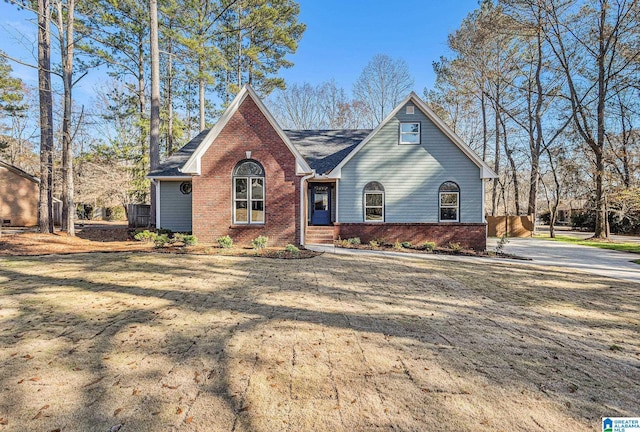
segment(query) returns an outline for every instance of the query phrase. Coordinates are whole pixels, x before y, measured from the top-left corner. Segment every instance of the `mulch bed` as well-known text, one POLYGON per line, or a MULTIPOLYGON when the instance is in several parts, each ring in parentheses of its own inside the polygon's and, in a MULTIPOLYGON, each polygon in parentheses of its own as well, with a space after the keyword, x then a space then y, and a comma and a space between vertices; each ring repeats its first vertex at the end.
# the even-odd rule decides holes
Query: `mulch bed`
POLYGON ((411 254, 444 255, 466 256, 475 257, 488 257, 503 258, 523 260, 531 260, 528 258, 502 252, 490 251, 477 251, 470 249, 453 250, 452 248, 437 247, 432 250, 422 249, 415 246, 398 248, 393 244, 385 243, 378 246, 374 247, 369 244, 351 244, 336 242, 335 246, 340 248, 377 251, 395 252, 411 254))
POLYGON ((301 248, 299 252, 288 252, 281 248, 268 247, 261 250, 256 250, 249 248, 235 247, 228 249, 223 249, 217 246, 203 244, 187 247, 172 245, 160 248, 155 248, 152 242, 141 242, 132 240, 132 232, 125 227, 103 228, 86 227, 77 233, 76 237, 72 237, 62 232, 51 234, 46 234, 30 232, 0 236, 0 255, 25 256, 32 256, 56 254, 127 252, 166 253, 183 254, 236 256, 249 257, 260 257, 280 259, 298 259, 311 258, 320 254, 320 253, 301 248))

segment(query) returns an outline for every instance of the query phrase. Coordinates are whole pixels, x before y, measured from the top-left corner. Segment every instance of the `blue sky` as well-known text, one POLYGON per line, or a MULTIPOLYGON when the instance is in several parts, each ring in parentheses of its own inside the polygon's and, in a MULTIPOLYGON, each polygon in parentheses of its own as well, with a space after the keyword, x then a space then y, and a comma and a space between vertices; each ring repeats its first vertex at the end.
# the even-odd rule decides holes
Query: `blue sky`
MULTIPOLYGON (((419 94, 435 80, 431 63, 447 53, 447 35, 458 27, 462 19, 478 5, 477 0, 406 0, 399 2, 384 0, 299 0, 301 8, 300 20, 308 26, 295 55, 289 57, 295 64, 291 69, 283 70, 280 75, 288 82, 319 84, 333 78, 348 92, 364 67, 373 55, 380 53, 405 60, 415 80, 414 90, 419 94)), ((35 26, 30 22, 32 15, 4 2, 0 2, 0 49, 31 63, 35 63, 35 26)), ((99 69, 91 72, 76 88, 76 96, 82 104, 87 102, 96 84, 104 80, 104 71, 99 69)), ((32 86, 36 84, 36 71, 27 67, 13 64, 14 72, 32 86)))

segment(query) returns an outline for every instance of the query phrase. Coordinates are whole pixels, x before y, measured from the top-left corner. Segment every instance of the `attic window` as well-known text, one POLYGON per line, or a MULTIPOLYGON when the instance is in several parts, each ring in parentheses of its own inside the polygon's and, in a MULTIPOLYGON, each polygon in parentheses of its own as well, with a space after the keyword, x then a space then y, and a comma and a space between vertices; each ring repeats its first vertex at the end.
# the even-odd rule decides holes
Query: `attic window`
POLYGON ((415 107, 411 105, 407 105, 409 106, 406 106, 406 114, 411 115, 413 115, 415 107))
POLYGON ((400 134, 399 144, 420 144, 420 122, 409 122, 405 123, 400 123, 400 134))

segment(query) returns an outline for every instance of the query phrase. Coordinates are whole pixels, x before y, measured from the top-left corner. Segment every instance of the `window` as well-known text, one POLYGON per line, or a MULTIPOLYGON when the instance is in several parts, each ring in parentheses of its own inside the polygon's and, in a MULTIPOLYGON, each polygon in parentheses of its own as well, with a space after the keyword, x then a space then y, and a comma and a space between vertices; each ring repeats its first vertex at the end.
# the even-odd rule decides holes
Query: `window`
POLYGON ((440 186, 439 193, 439 222, 459 222, 459 188, 457 184, 448 180, 440 186))
POLYGON ((255 161, 250 160, 246 160, 239 163, 234 170, 233 177, 233 222, 240 224, 264 223, 264 171, 261 165, 255 161))
POLYGON ((182 182, 180 185, 180 192, 185 195, 187 195, 191 193, 192 191, 192 184, 193 183, 185 181, 187 182, 182 182))
POLYGON ((369 182, 364 189, 364 217, 365 221, 374 222, 384 222, 384 205, 385 201, 384 192, 384 187, 378 182, 369 182))
POLYGON ((420 144, 420 122, 412 122, 408 123, 400 123, 400 144, 420 144))

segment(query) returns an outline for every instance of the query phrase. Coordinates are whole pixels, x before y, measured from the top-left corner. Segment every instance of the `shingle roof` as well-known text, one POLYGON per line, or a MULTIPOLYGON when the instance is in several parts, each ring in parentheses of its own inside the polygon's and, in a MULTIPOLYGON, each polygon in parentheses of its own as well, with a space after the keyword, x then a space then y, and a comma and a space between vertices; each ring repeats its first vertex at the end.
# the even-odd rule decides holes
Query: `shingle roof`
MULTIPOLYGON (((285 134, 317 174, 326 174, 336 167, 371 131, 370 129, 340 129, 336 130, 284 130, 285 134)), ((149 173, 149 177, 166 177, 185 176, 179 170, 196 150, 208 133, 209 129, 203 131, 175 153, 160 164, 157 169, 149 173)))
POLYGON ((187 161, 202 142, 208 133, 210 129, 205 129, 175 153, 166 159, 154 170, 147 175, 150 177, 163 177, 186 176, 182 173, 179 170, 187 161))
POLYGON ((370 129, 338 129, 334 130, 283 130, 293 145, 297 148, 308 163, 315 170, 317 174, 326 174, 335 168, 371 131, 370 129))

